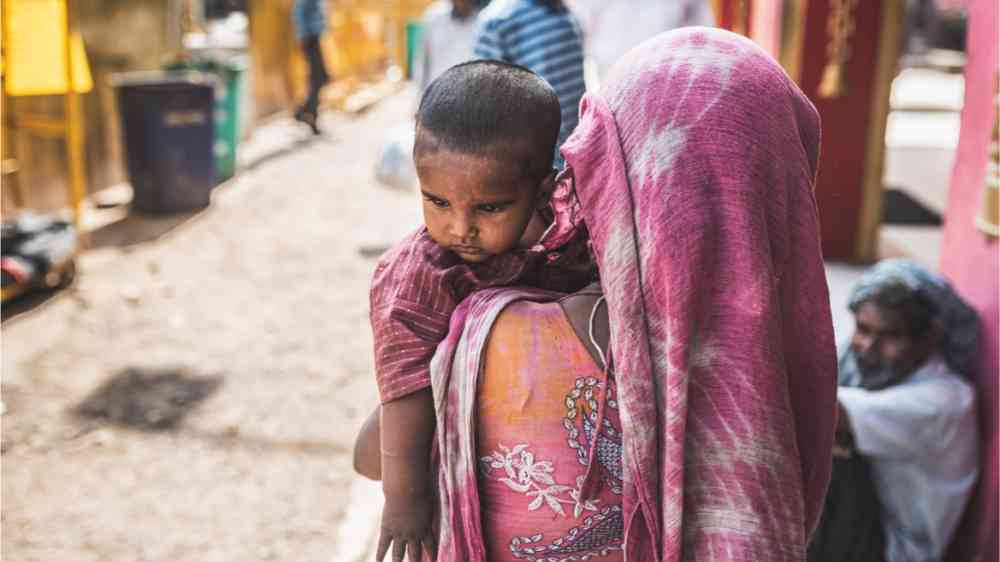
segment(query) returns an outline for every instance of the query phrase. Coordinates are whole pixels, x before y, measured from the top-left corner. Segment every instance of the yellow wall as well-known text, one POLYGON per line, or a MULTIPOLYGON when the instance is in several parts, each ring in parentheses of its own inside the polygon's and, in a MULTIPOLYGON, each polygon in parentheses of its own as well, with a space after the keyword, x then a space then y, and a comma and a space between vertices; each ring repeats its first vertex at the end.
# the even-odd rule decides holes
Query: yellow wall
MULTIPOLYGON (((125 180, 125 176, 116 99, 110 80, 111 74, 124 71, 157 69, 166 57, 177 51, 179 38, 169 36, 176 25, 169 20, 167 6, 173 3, 160 0, 89 0, 74 2, 78 27, 84 38, 94 82, 94 90, 81 96, 84 113, 87 184, 91 193, 125 180)), ((17 158, 20 170, 17 174, 4 176, 3 199, 5 215, 11 209, 13 189, 17 189, 27 207, 39 209, 55 209, 67 205, 66 165, 65 145, 61 138, 46 138, 11 127, 12 122, 27 115, 37 115, 54 118, 62 117, 65 105, 62 96, 5 97, 3 129, 3 158, 17 158)))

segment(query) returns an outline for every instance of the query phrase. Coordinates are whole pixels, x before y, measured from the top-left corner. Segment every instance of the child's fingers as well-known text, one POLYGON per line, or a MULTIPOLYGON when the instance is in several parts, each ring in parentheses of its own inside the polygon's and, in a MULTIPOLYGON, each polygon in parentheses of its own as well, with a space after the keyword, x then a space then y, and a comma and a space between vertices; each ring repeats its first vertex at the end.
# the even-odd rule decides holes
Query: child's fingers
POLYGON ((420 542, 410 540, 407 545, 408 557, 408 562, 422 562, 422 547, 420 542))
POLYGON ((436 537, 432 534, 428 534, 424 539, 423 543, 430 557, 431 562, 436 562, 437 550, 437 546, 436 537))
POLYGON ((393 562, 403 562, 405 554, 406 542, 396 537, 396 540, 393 541, 393 554, 392 556, 393 562))
POLYGON ((375 562, 382 562, 384 559, 389 547, 392 542, 392 536, 387 533, 383 527, 380 532, 375 562))

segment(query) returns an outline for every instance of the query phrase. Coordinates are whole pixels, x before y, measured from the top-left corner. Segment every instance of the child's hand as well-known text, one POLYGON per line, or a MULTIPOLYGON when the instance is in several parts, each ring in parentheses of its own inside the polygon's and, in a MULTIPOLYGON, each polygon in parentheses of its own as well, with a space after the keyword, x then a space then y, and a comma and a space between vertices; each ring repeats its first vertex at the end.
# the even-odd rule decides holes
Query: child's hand
POLYGON ((381 521, 381 528, 376 557, 376 562, 383 562, 390 545, 392 545, 392 562, 402 562, 407 552, 409 562, 422 562, 422 547, 426 549, 432 561, 436 559, 437 545, 432 526, 432 502, 430 496, 402 497, 394 498, 387 495, 381 521))
POLYGON ((432 392, 428 388, 383 404, 381 416, 381 463, 385 501, 376 561, 381 562, 392 544, 392 562, 402 562, 407 551, 409 562, 422 562, 421 550, 426 547, 433 561, 436 557, 436 539, 432 527, 433 495, 431 491, 430 457, 435 417, 432 392))

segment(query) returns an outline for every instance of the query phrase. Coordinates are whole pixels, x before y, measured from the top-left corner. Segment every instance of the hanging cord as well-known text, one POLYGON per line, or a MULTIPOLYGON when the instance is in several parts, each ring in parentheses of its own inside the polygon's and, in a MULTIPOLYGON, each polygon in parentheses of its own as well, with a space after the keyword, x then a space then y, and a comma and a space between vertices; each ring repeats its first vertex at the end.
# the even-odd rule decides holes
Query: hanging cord
POLYGON ((601 366, 605 373, 608 371, 608 362, 604 351, 596 340, 595 333, 595 323, 597 313, 601 304, 605 302, 605 298, 602 294, 598 299, 593 307, 589 318, 588 329, 588 333, 591 344, 596 350, 601 361, 601 366))
POLYGON ((604 392, 598 405, 596 424, 591 441, 587 467, 584 480, 580 492, 581 501, 592 500, 599 492, 602 481, 596 468, 598 463, 597 454, 598 443, 605 419, 609 388, 608 381, 611 370, 606 354, 603 349, 598 343, 595 336, 595 324, 596 316, 601 304, 606 301, 602 295, 597 301, 591 311, 588 330, 590 342, 596 350, 602 364, 602 380, 604 387, 604 392))

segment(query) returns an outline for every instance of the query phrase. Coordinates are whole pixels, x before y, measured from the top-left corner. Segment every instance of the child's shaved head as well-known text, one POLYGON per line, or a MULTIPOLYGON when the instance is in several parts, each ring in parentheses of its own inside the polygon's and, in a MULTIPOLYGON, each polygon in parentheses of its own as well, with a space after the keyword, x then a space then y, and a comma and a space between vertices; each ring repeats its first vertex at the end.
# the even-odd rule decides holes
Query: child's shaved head
POLYGON ((525 68, 507 63, 481 60, 460 64, 449 69, 431 83, 424 94, 416 116, 416 140, 414 158, 440 149, 482 156, 522 160, 525 173, 544 174, 550 171, 561 122, 560 105, 555 91, 544 79, 525 68))

